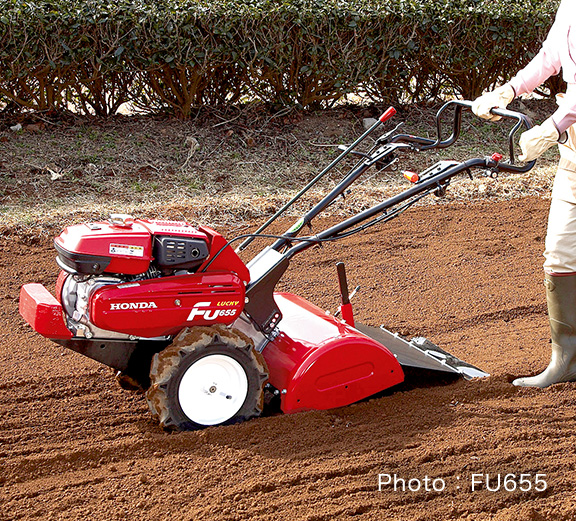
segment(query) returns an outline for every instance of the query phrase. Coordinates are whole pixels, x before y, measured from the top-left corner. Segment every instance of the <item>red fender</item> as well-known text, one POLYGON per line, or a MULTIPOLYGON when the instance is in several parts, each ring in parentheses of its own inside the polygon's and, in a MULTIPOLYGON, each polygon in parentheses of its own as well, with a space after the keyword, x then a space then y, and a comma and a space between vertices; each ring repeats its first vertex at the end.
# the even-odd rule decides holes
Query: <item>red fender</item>
POLYGON ((281 409, 286 413, 315 409, 327 409, 344 406, 363 399, 402 382, 405 378, 402 369, 394 356, 387 348, 343 322, 326 313, 322 309, 295 295, 287 293, 275 293, 275 299, 284 317, 279 324, 280 333, 262 352, 269 368, 269 383, 281 392, 281 409))

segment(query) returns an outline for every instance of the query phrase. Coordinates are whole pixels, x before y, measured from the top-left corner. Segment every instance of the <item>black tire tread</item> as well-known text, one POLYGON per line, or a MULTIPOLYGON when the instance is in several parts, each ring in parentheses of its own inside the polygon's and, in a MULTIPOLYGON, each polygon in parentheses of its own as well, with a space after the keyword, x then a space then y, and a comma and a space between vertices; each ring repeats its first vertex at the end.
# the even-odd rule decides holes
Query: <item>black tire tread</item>
POLYGON ((250 338, 238 331, 229 329, 222 325, 187 328, 177 336, 172 344, 159 353, 155 354, 152 360, 150 375, 151 384, 146 393, 146 397, 150 411, 162 428, 169 430, 193 430, 205 427, 193 422, 184 415, 175 399, 171 398, 171 390, 174 380, 178 379, 182 360, 192 357, 199 357, 208 349, 216 348, 237 350, 236 356, 242 357, 254 374, 254 383, 249 391, 247 399, 236 415, 224 423, 229 424, 248 420, 261 415, 264 405, 264 387, 268 378, 268 371, 262 354, 256 351, 250 338))

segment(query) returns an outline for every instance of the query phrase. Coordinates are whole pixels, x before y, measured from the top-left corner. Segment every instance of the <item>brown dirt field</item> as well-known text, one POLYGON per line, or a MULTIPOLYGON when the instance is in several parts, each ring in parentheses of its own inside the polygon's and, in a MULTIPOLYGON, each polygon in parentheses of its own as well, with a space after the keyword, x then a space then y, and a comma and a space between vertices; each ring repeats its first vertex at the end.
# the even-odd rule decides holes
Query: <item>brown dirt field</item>
POLYGON ((576 455, 574 451, 576 384, 561 384, 545 390, 516 389, 509 383, 512 377, 544 369, 550 353, 541 266, 548 202, 537 197, 507 201, 428 206, 414 209, 387 225, 304 254, 294 261, 281 289, 295 292, 332 311, 338 306, 335 261, 346 261, 350 286, 362 285, 354 304, 358 320, 410 335, 425 336, 447 350, 493 374, 489 379, 450 383, 428 380, 413 381, 392 393, 336 410, 269 416, 238 425, 177 434, 163 433, 151 419, 143 396, 120 390, 108 369, 39 337, 18 317, 17 306, 19 286, 27 282, 53 283, 57 272, 50 244, 23 244, 15 238, 0 239, 0 281, 3 288, 0 306, 0 519, 67 519, 303 520, 312 521, 340 519, 555 521, 576 519, 576 455), (411 491, 378 486, 379 474, 392 474, 407 480, 444 480, 444 491, 411 491), (517 476, 506 483, 532 489, 520 491, 472 489, 473 474, 489 475, 491 489, 509 473, 517 476), (546 490, 539 493, 535 474, 545 474, 546 490), (520 482, 519 474, 528 474, 528 482, 520 482))

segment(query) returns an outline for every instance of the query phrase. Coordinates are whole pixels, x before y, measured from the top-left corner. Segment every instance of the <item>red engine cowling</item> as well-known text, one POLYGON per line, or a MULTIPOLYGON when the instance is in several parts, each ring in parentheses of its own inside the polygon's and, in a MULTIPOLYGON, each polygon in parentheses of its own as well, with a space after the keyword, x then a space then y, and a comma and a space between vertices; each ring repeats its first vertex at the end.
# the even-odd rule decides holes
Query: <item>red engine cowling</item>
POLYGON ((148 338, 175 334, 184 327, 196 325, 210 325, 215 323, 230 324, 240 315, 244 306, 245 291, 243 282, 238 276, 232 273, 211 272, 165 277, 138 282, 103 286, 92 294, 89 306, 89 315, 92 323, 102 329, 148 338))
POLYGON ((133 222, 128 226, 119 226, 106 222, 97 222, 77 225, 68 227, 55 239, 54 243, 58 253, 58 263, 65 271, 87 275, 98 275, 106 272, 133 275, 144 273, 148 270, 152 256, 152 235, 149 229, 140 222, 133 222))
POLYGON ((34 328, 49 338, 77 337, 94 338, 119 338, 118 335, 148 338, 171 336, 187 326, 233 323, 243 311, 245 302, 245 288, 251 278, 248 269, 222 236, 208 227, 195 227, 185 222, 150 220, 137 220, 125 215, 113 215, 110 220, 67 227, 55 240, 59 265, 64 271, 58 278, 55 299, 36 285, 22 287, 21 313, 34 328), (59 315, 63 320, 54 320, 59 315))
POLYGON ((146 273, 152 264, 160 270, 200 270, 210 261, 210 271, 226 270, 236 273, 245 283, 249 282, 249 271, 230 246, 226 248, 226 241, 220 234, 207 227, 195 227, 184 221, 135 220, 126 216, 121 219, 82 224, 67 227, 54 241, 58 254, 58 264, 67 272, 85 275, 115 274, 130 275, 137 275, 146 273), (221 248, 224 249, 213 262, 213 257, 221 248))

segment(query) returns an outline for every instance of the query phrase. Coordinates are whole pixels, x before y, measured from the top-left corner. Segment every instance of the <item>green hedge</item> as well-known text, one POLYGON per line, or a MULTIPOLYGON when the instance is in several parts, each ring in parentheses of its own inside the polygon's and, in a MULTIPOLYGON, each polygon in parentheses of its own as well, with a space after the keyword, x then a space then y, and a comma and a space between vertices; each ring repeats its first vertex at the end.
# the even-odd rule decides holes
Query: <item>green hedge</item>
POLYGON ((558 0, 201 0, 4 0, 0 16, 0 99, 8 109, 57 110, 72 106, 77 110, 100 115, 113 114, 127 100, 146 110, 166 110, 184 116, 200 105, 236 103, 256 99, 280 105, 297 103, 306 107, 327 105, 350 93, 360 93, 382 103, 431 100, 454 93, 470 99, 496 82, 509 77, 534 55, 552 22, 558 0))

